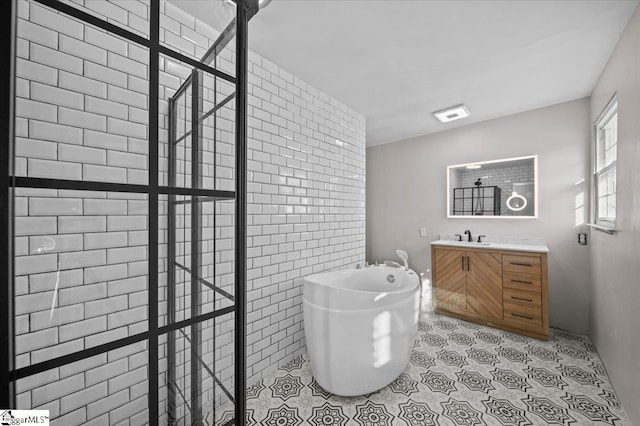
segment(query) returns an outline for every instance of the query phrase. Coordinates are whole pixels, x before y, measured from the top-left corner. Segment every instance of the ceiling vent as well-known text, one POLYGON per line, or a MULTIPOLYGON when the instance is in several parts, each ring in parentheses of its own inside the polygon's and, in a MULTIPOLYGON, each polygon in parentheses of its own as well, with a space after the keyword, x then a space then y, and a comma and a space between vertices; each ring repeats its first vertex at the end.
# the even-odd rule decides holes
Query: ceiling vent
POLYGON ((468 117, 470 114, 466 107, 463 104, 451 107, 441 110, 434 112, 433 115, 441 122, 445 123, 468 117))

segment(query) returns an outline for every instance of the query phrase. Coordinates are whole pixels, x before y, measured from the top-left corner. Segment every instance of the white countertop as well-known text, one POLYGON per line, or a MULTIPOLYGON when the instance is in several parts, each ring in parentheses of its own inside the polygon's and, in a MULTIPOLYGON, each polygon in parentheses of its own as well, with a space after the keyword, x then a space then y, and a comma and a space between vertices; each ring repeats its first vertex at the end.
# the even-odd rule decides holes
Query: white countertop
POLYGON ((465 248, 474 248, 498 250, 524 251, 531 252, 548 253, 549 250, 546 244, 533 244, 529 241, 521 243, 515 242, 486 242, 480 243, 449 240, 441 240, 432 241, 430 245, 447 246, 465 248))

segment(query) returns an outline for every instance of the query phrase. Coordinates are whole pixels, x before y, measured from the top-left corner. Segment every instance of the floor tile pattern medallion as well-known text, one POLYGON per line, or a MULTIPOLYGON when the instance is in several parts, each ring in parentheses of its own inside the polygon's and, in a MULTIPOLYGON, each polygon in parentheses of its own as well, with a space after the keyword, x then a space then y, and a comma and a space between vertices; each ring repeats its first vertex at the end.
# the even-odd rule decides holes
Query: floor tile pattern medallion
POLYGON ((553 329, 547 342, 434 314, 424 314, 420 323, 409 365, 398 379, 385 388, 369 395, 348 398, 332 395, 320 387, 313 378, 307 356, 299 357, 247 390, 247 402, 250 424, 265 426, 330 425, 393 426, 452 425, 630 425, 593 346, 587 337, 553 329))

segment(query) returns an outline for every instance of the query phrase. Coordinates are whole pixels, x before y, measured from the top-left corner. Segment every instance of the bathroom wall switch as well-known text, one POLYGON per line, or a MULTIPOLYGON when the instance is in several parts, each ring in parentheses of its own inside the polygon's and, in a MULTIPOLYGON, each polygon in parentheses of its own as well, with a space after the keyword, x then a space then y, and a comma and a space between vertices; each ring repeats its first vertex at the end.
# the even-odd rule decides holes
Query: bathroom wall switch
POLYGON ((579 233, 578 236, 578 243, 581 245, 587 245, 587 234, 585 233, 579 233))
POLYGON ((426 237, 427 235, 427 229, 423 227, 424 228, 420 228, 420 237, 426 237))

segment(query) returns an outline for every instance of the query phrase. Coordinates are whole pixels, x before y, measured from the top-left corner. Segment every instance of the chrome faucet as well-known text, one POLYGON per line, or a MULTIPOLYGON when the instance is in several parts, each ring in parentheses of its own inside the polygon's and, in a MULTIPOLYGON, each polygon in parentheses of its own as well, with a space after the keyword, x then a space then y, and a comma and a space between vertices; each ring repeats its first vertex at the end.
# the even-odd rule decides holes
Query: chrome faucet
POLYGON ((465 230, 464 234, 468 236, 468 242, 472 242, 473 241, 472 237, 471 232, 470 230, 465 230))

